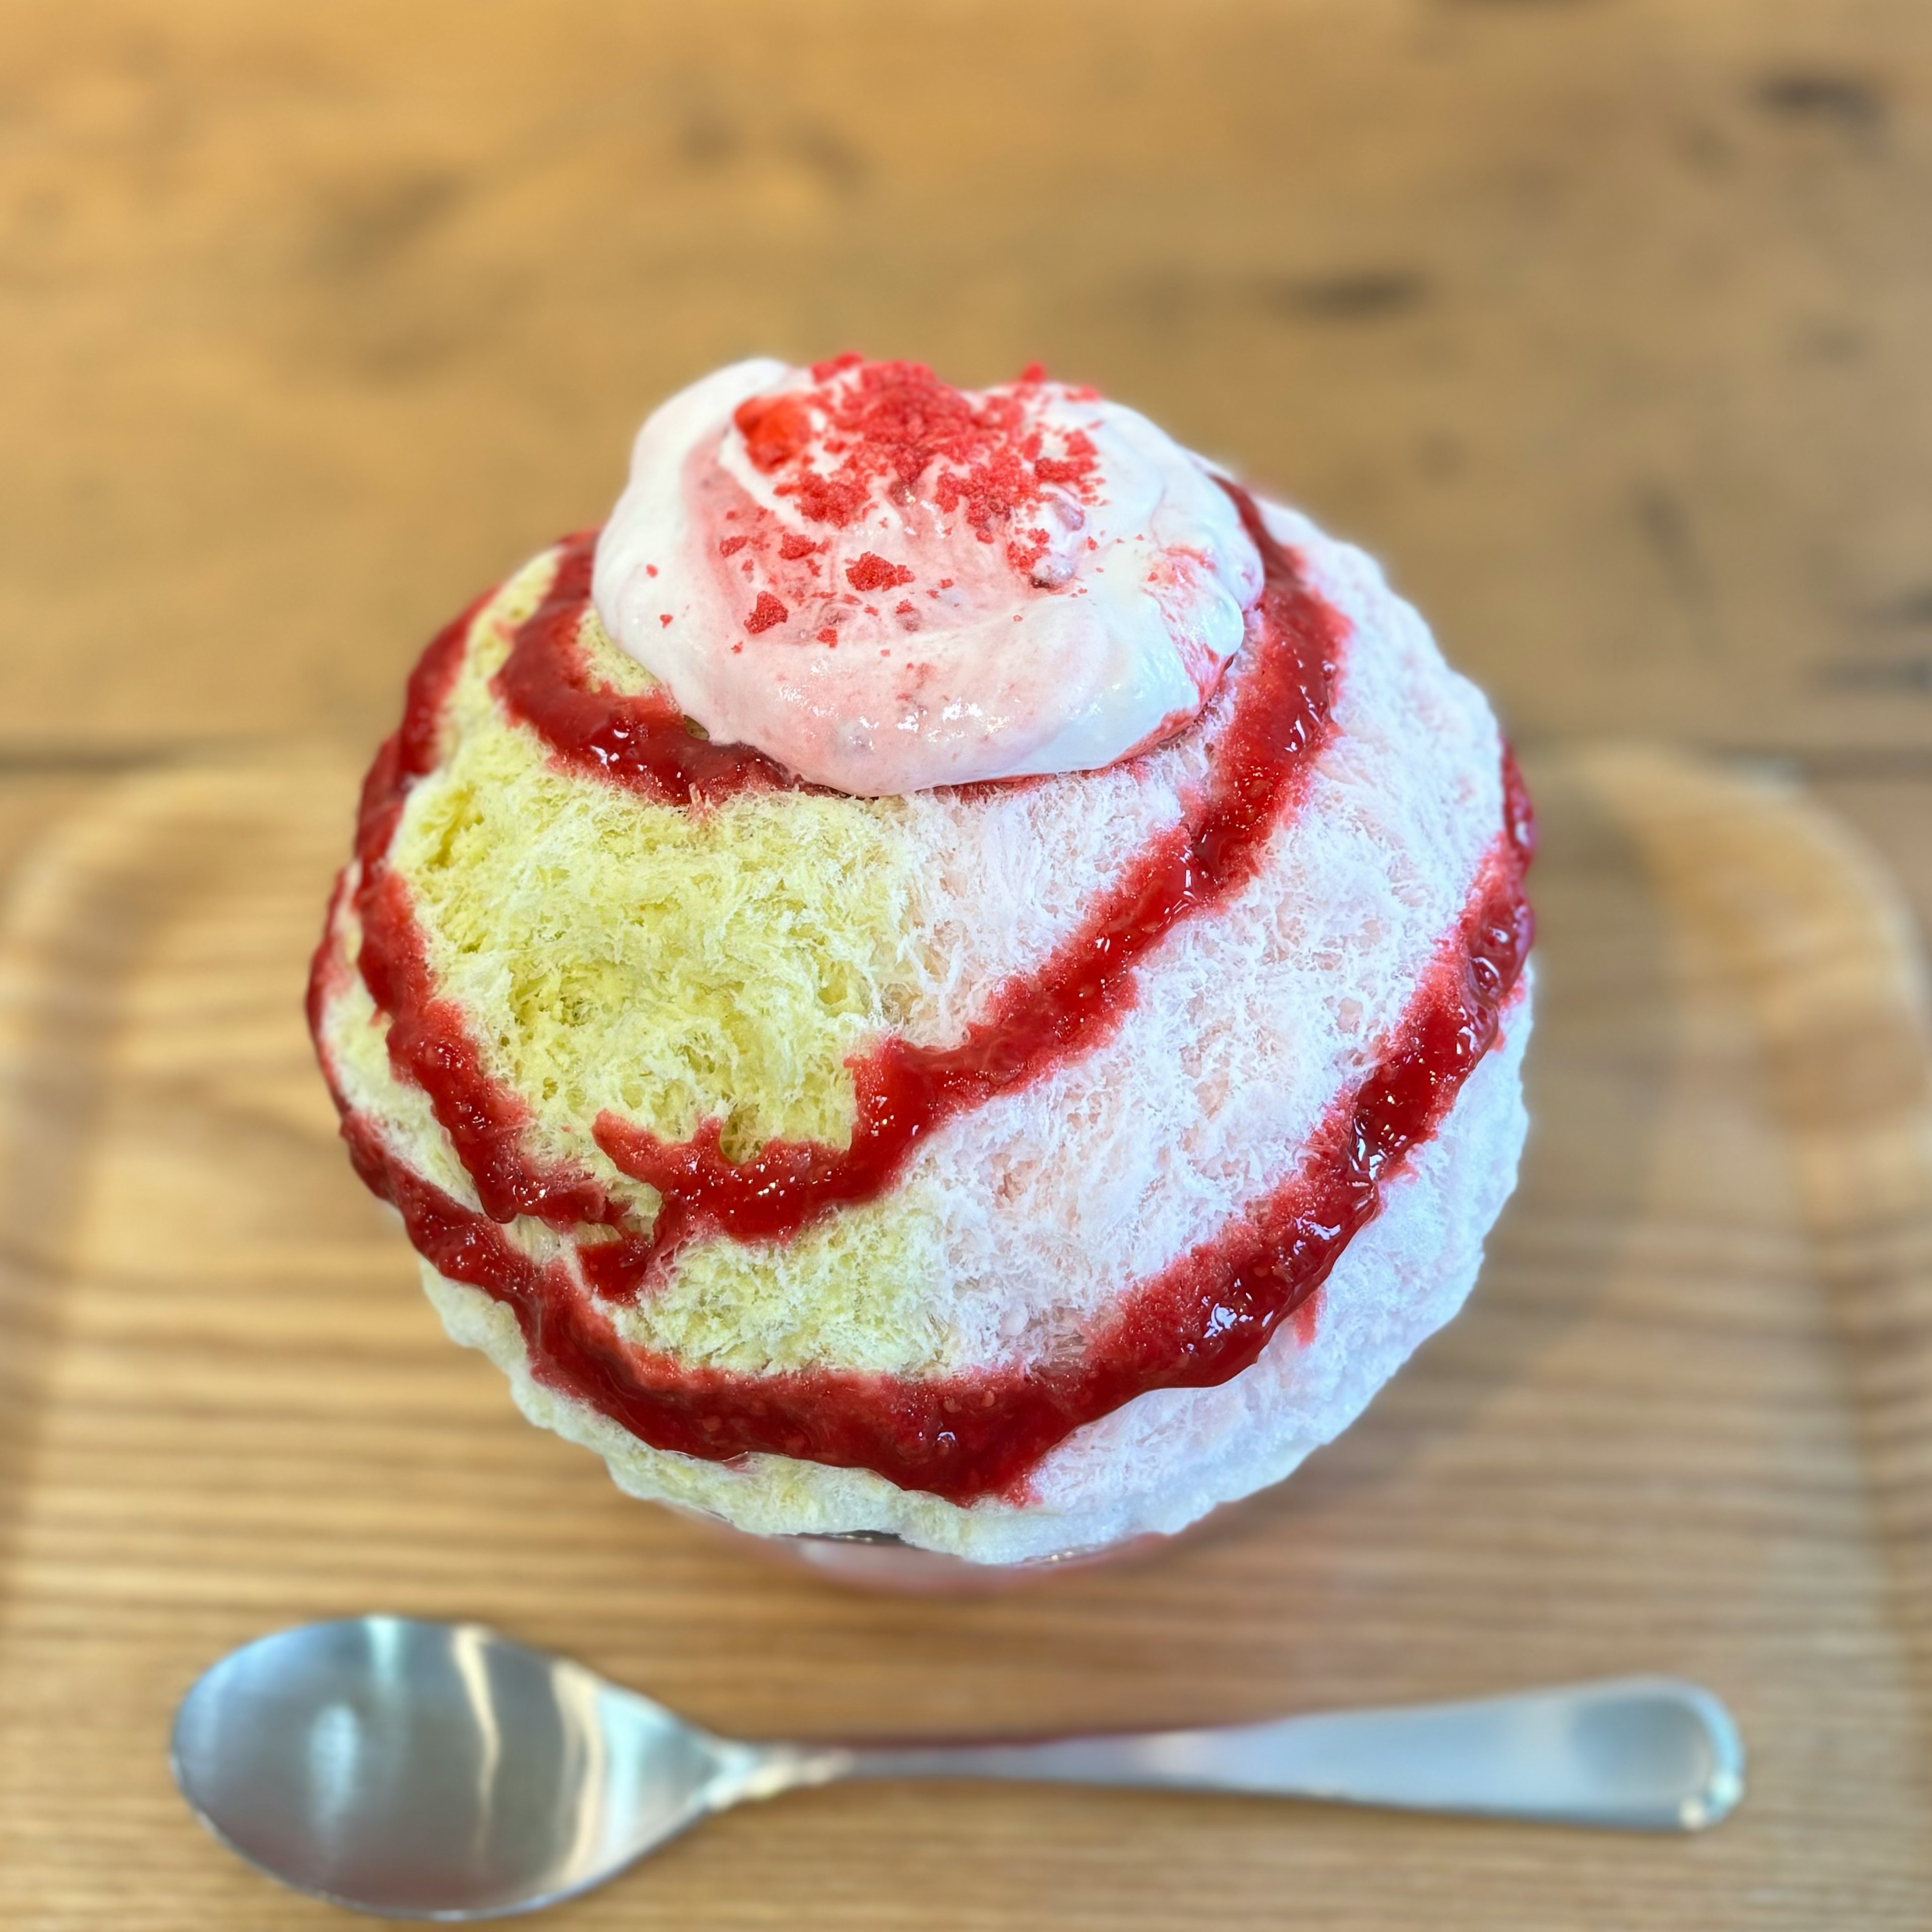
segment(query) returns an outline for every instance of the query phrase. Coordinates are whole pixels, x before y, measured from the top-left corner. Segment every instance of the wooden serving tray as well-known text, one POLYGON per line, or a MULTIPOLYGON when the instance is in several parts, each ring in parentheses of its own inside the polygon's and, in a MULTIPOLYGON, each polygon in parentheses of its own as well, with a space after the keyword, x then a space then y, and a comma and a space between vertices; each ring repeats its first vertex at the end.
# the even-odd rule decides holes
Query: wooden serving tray
POLYGON ((22 875, 0 938, 0 1255, 5 1430, 0 1492, 0 1918, 20 1927, 224 1929, 346 1922, 243 1869, 192 1822, 168 1780, 165 1736, 178 1696, 226 1648, 279 1624, 374 1608, 480 1618, 583 1658, 718 1729, 773 1735, 1190 1724, 1648 1670, 1699 1677, 1732 1702, 1750 1746, 1750 1794, 1732 1822, 1695 1840, 1630 1838, 1234 1800, 942 1786, 832 1790, 730 1816, 556 1917, 558 1924, 815 1928, 1914 1927, 1932 1924, 1932 1087, 1914 951, 1887 884, 1835 823, 1797 794, 1663 755, 1626 749, 1533 764, 1546 840, 1532 884, 1543 927, 1529 1155, 1476 1298, 1340 1443, 1228 1525, 1141 1568, 1066 1577, 1016 1596, 953 1603, 867 1598, 758 1565, 615 1490, 592 1458, 521 1423, 496 1371, 442 1339, 399 1234, 351 1178, 300 1022, 303 967, 347 832, 356 774, 320 757, 140 776, 63 824, 22 875))

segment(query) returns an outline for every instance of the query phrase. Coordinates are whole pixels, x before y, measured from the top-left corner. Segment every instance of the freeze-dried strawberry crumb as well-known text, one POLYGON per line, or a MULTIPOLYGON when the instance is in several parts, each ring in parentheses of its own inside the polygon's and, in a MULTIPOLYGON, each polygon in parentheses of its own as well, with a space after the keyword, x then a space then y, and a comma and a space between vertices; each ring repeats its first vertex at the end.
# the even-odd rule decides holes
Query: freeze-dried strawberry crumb
POLYGON ((752 398, 740 405, 734 413, 734 422, 744 437, 750 460, 760 471, 769 472, 807 448, 812 434, 810 414, 805 404, 796 396, 787 394, 773 398, 752 398))
POLYGON ((785 621, 790 614, 788 608, 775 596, 768 591, 760 593, 752 611, 745 620, 745 628, 755 635, 785 621))
MULTIPOLYGON (((808 520, 844 529, 858 520, 878 497, 904 502, 919 495, 946 514, 958 514, 982 542, 996 542, 996 533, 1054 488, 1089 500, 1099 462, 1091 439, 1077 430, 1064 436, 1058 452, 1049 453, 1021 397, 1011 392, 971 398, 938 380, 924 364, 866 362, 847 355, 814 366, 811 395, 754 398, 740 406, 734 418, 752 461, 764 473, 783 476, 773 486, 808 520)), ((1023 386, 1043 382, 1045 372, 1034 364, 1021 380, 1023 386)))
POLYGON ((894 588, 912 582, 914 573, 909 568, 893 563, 873 552, 867 551, 847 568, 845 575, 854 590, 862 592, 894 588))

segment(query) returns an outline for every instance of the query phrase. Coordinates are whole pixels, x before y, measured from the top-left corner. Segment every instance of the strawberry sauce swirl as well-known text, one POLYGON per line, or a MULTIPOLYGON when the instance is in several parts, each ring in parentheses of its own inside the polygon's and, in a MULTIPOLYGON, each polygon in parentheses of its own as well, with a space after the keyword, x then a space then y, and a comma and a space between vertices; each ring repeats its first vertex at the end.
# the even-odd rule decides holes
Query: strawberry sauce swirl
MULTIPOLYGON (((1183 821, 1138 852, 1072 935, 952 1047, 923 1048, 891 1037, 852 1062, 857 1108, 847 1145, 774 1139, 742 1162, 724 1156, 716 1120, 679 1143, 607 1113, 593 1132, 612 1163, 663 1196, 656 1223, 644 1231, 590 1174, 536 1162, 524 1150, 528 1106, 488 1073, 459 1007, 439 996, 404 881, 386 861, 408 790, 436 766, 442 712, 479 604, 434 640, 411 680, 404 724, 379 754, 363 793, 353 897, 363 940, 356 965, 388 1024, 392 1069, 424 1092, 476 1189, 481 1213, 435 1188, 397 1156, 331 1079, 356 1171, 401 1213, 412 1243, 443 1275, 482 1290, 514 1312, 537 1381, 585 1402, 650 1445, 717 1461, 762 1452, 874 1471, 898 1486, 959 1502, 1023 1492, 1028 1471, 1066 1436, 1153 1388, 1220 1384, 1249 1367, 1285 1321, 1308 1323, 1318 1289, 1411 1149, 1432 1135, 1492 1043, 1527 958, 1533 922, 1522 887, 1534 840, 1527 796, 1506 758, 1506 821, 1379 1058, 1354 1088, 1337 1096, 1289 1177, 1153 1278, 1130 1285, 1072 1358, 924 1380, 826 1370, 759 1376, 695 1369, 623 1342, 601 1301, 647 1292, 682 1244, 710 1236, 772 1241, 890 1188, 918 1144, 947 1122, 1100 1043, 1133 1000, 1136 966, 1168 931, 1224 901, 1254 877, 1268 841, 1304 795, 1313 758, 1328 739, 1346 621, 1310 590, 1294 557, 1270 538, 1250 496, 1228 485, 1265 566, 1233 704, 1208 750, 1208 783, 1183 821), (518 1215, 534 1216, 568 1235, 599 1223, 610 1234, 572 1243, 572 1258, 537 1263, 502 1231, 518 1215)), ((757 751, 695 736, 665 688, 625 695, 594 682, 578 644, 595 538, 566 538, 548 594, 517 632, 495 689, 507 713, 542 737, 557 764, 672 806, 802 782, 757 751)), ((346 970, 331 920, 311 980, 310 1024, 318 1038, 328 991, 346 970)))

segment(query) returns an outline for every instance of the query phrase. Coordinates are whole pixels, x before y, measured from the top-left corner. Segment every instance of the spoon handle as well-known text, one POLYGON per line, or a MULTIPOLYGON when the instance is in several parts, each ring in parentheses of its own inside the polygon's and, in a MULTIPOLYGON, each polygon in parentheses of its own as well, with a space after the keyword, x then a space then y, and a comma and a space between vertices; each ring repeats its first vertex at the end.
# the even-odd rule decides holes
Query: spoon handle
POLYGON ((1252 1725, 1036 1742, 854 1748, 821 1769, 821 1777, 968 1777, 1250 1793, 1630 1829, 1696 1830, 1718 1822, 1742 1796, 1744 1756, 1737 1729, 1722 1702, 1698 1686, 1665 1678, 1624 1678, 1468 1702, 1300 1716, 1252 1725))

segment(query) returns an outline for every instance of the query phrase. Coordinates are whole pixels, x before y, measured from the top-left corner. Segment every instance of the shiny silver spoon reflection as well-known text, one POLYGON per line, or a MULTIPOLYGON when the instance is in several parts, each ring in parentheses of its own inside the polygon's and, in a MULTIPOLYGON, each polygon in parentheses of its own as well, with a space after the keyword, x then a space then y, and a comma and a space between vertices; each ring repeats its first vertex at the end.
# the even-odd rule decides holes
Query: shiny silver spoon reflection
POLYGON ((183 1700, 173 1731, 172 1769, 187 1800, 213 1832, 242 1856, 289 1886, 358 1910, 400 1917, 460 1920, 528 1910, 593 1886, 708 1814, 795 1788, 855 1778, 986 1778, 1259 1794, 1634 1829, 1696 1830, 1723 1818, 1742 1796, 1743 1756, 1737 1730, 1722 1704, 1697 1687, 1661 1678, 1618 1679, 1468 1702, 1312 1715, 1216 1729, 1020 1742, 874 1746, 744 1742, 714 1736, 575 1664, 519 1645, 482 1628, 376 1616, 298 1628, 251 1643, 212 1667, 183 1700))

